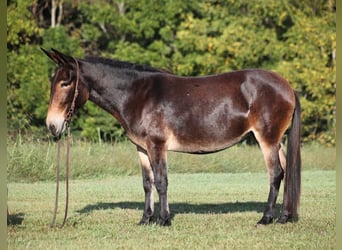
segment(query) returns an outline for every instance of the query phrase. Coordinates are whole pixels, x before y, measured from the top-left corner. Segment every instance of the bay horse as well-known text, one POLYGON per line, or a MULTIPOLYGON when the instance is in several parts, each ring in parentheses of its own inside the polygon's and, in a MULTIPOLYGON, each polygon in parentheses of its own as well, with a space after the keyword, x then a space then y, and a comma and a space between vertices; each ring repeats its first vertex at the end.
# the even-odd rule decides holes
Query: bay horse
POLYGON ((281 182, 284 178, 283 208, 277 223, 285 223, 297 220, 300 196, 301 176, 300 136, 301 126, 301 109, 298 96, 287 81, 274 72, 257 69, 249 69, 208 76, 192 77, 182 77, 163 70, 147 66, 97 57, 87 57, 81 60, 54 50, 48 51, 41 49, 59 66, 51 80, 50 99, 46 121, 49 130, 55 137, 61 137, 73 112, 82 107, 88 99, 114 116, 125 130, 130 141, 136 145, 142 168, 143 186, 145 194, 145 206, 140 224, 147 224, 153 221, 154 205, 153 186, 155 186, 159 196, 160 213, 157 223, 161 225, 171 225, 171 220, 168 199, 167 151, 173 151, 189 153, 213 153, 230 147, 237 143, 248 133, 253 133, 261 149, 268 170, 270 187, 267 203, 261 219, 257 222, 257 226, 269 224, 274 220, 275 206, 281 182), (282 138, 289 128, 286 157, 281 147, 282 138))

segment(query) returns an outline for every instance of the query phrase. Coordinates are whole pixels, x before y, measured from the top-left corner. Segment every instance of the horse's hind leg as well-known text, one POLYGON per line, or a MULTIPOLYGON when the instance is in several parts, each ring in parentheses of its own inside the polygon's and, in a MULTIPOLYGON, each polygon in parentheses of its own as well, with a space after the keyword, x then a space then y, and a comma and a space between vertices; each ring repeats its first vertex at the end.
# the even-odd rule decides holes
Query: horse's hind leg
POLYGON ((148 224, 151 220, 153 218, 154 210, 154 199, 153 192, 154 176, 149 159, 145 150, 139 147, 138 146, 138 150, 140 161, 142 168, 143 185, 145 194, 145 205, 144 209, 143 216, 139 224, 143 225, 144 224, 148 224))
MULTIPOLYGON (((280 157, 281 153, 280 144, 275 144, 271 145, 259 140, 259 144, 263 153, 265 161, 268 171, 269 175, 270 187, 267 204, 261 219, 256 225, 264 225, 269 224, 273 222, 274 214, 274 210, 278 194, 281 181, 284 175, 284 171, 282 167, 281 161, 282 156, 280 157)), ((283 163, 284 158, 282 162, 283 163)))

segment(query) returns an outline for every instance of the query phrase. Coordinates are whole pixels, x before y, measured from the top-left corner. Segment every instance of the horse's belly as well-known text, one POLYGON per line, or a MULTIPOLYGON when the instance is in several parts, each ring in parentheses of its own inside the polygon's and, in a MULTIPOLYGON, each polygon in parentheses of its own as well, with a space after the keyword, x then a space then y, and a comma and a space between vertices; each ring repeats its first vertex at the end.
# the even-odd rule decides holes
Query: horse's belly
POLYGON ((210 138, 202 139, 197 138, 189 139, 179 139, 172 135, 167 141, 167 150, 172 151, 190 153, 195 153, 200 154, 211 153, 219 151, 232 146, 237 143, 242 139, 243 135, 237 137, 231 138, 226 138, 224 141, 221 137, 221 139, 210 138))

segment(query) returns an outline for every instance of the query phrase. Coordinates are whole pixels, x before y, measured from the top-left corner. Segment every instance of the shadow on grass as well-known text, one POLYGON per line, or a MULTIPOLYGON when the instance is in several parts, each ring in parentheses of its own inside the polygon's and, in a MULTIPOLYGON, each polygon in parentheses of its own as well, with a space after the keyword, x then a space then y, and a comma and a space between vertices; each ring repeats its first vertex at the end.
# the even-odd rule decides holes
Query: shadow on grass
MULTIPOLYGON (((216 204, 200 204, 178 203, 172 203, 169 205, 172 214, 194 213, 199 214, 220 214, 224 213, 245 212, 254 211, 260 213, 264 211, 266 204, 265 202, 259 202, 249 201, 247 202, 232 202, 216 204)), ((82 209, 77 211, 78 213, 83 214, 90 213, 95 210, 103 210, 119 208, 122 209, 138 209, 143 211, 144 207, 144 202, 128 202, 108 203, 104 203, 100 202, 95 204, 86 206, 82 209)), ((276 210, 279 210, 281 205, 277 203, 276 210)), ((158 208, 157 203, 155 208, 158 208)))

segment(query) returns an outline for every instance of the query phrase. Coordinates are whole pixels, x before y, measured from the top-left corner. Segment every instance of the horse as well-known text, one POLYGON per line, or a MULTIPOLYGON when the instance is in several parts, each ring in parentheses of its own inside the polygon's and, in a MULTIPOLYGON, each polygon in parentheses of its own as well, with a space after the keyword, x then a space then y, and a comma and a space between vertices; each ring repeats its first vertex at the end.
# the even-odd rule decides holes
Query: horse
POLYGON ((79 109, 89 100, 115 117, 124 129, 129 140, 136 145, 142 169, 143 187, 145 195, 145 203, 142 217, 139 224, 148 224, 154 222, 163 226, 171 225, 171 217, 168 200, 167 152, 172 151, 196 154, 214 153, 237 144, 248 134, 254 134, 262 152, 269 176, 269 192, 266 206, 261 219, 257 222, 257 226, 272 224, 276 218, 277 224, 298 221, 301 181, 301 160, 300 145, 301 123, 301 108, 298 95, 286 80, 274 72, 260 69, 247 69, 206 76, 188 77, 178 76, 167 71, 144 65, 99 57, 86 57, 81 59, 66 55, 54 49, 48 51, 42 48, 45 54, 59 66, 51 79, 50 98, 46 121, 47 129, 56 137, 60 137, 64 132, 73 113, 79 109), (275 206, 282 179, 284 186, 282 210, 279 217, 275 218, 275 206), (160 212, 158 218, 154 220, 154 205, 153 186, 158 191, 160 212), (287 149, 286 156, 281 146, 284 135, 287 134, 287 149))

